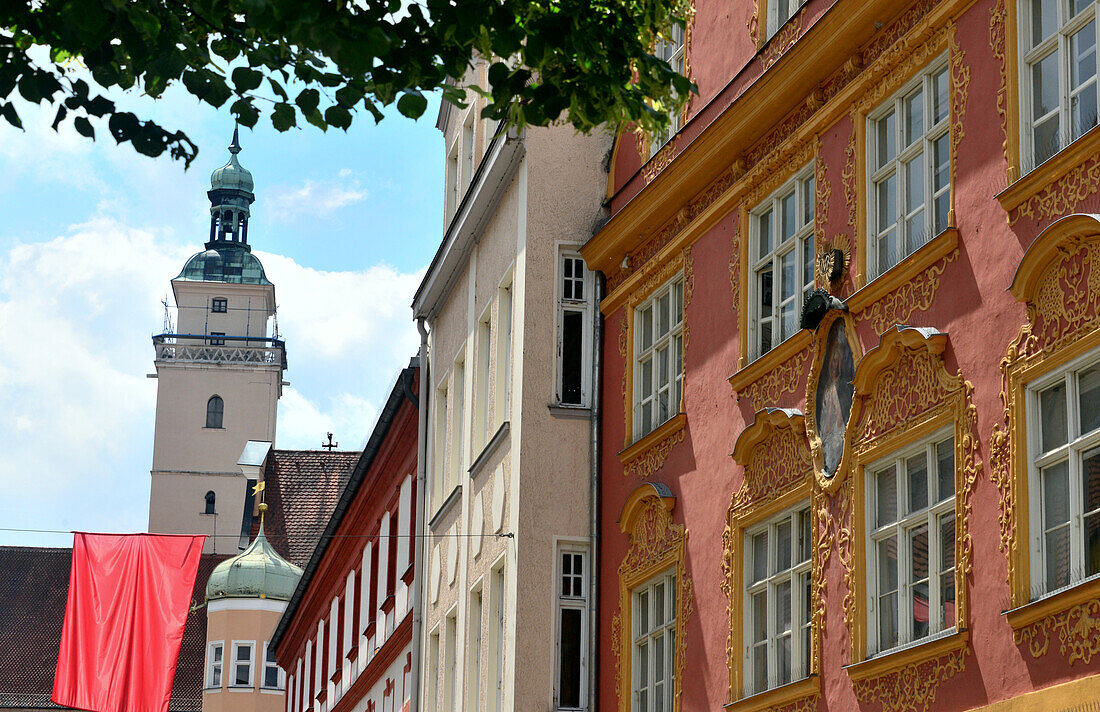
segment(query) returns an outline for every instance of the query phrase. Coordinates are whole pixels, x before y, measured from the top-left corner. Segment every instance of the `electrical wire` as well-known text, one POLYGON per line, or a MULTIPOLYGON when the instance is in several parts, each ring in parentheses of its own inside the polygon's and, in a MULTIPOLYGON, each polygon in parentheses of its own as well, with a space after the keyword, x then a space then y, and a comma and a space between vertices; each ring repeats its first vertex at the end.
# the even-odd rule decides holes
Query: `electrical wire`
MULTIPOLYGON (((272 534, 265 534, 266 538, 282 541, 288 541, 292 539, 304 540, 337 539, 377 539, 400 538, 416 538, 420 536, 427 538, 514 538, 514 532, 504 532, 493 534, 469 534, 449 533, 414 535, 416 534, 342 534, 307 536, 295 536, 272 534)), ((0 527, 1 532, 60 534, 74 534, 79 532, 71 530, 31 529, 0 527)), ((240 538, 240 534, 207 534, 206 538, 240 538)), ((134 534, 144 534, 147 532, 138 532, 134 534)))

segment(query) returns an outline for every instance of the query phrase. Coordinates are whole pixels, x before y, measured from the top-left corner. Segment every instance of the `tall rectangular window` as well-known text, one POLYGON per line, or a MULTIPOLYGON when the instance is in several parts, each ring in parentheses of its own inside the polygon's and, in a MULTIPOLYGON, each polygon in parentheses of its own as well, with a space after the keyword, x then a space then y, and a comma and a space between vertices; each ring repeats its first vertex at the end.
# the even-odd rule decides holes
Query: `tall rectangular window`
POLYGON ((815 189, 813 169, 811 164, 803 169, 752 211, 750 248, 754 277, 750 285, 752 344, 752 358, 759 357, 800 330, 799 318, 805 299, 814 287, 814 219, 815 189))
POLYGON ((563 253, 560 257, 559 285, 558 386, 558 399, 561 404, 581 406, 587 405, 590 361, 590 276, 582 258, 574 253, 563 253))
POLYGON ((874 654, 955 627, 955 483, 954 438, 942 437, 906 451, 876 467, 868 468, 868 556, 869 652, 874 654))
POLYGON ((460 696, 456 685, 457 663, 457 612, 453 611, 446 617, 444 649, 444 688, 443 693, 444 697, 442 710, 446 712, 457 712, 460 708, 459 700, 460 696))
POLYGON ((465 427, 465 360, 461 357, 455 362, 452 372, 450 415, 452 419, 450 425, 451 441, 449 451, 449 477, 445 495, 454 489, 462 480, 462 475, 464 468, 464 447, 466 438, 465 427))
POLYGON ((678 275, 657 290, 644 302, 636 308, 634 324, 635 337, 634 378, 634 435, 637 440, 681 411, 683 367, 683 275, 678 275))
POLYGON ((746 643, 744 666, 745 695, 755 694, 804 678, 810 673, 811 637, 811 514, 807 503, 803 503, 765 523, 747 530, 744 543, 745 617, 744 636, 746 643))
POLYGON ((446 489, 448 479, 447 455, 448 425, 450 421, 450 405, 448 389, 445 381, 437 388, 434 407, 432 470, 432 490, 435 509, 441 505, 450 492, 446 489))
POLYGON ((1024 145, 1023 158, 1025 170, 1030 170, 1048 159, 1096 125, 1098 104, 1096 50, 1097 36, 1096 3, 1085 0, 1022 0, 1019 11, 1022 60, 1020 71, 1024 145))
POLYGON ((473 457, 486 445, 491 434, 490 429, 489 406, 492 359, 491 346, 493 332, 492 315, 492 304, 486 309, 478 323, 476 347, 476 356, 477 367, 474 380, 475 394, 472 447, 473 457))
POLYGON ((274 657, 273 651, 269 650, 269 644, 266 640, 264 643, 264 660, 262 686, 269 689, 282 689, 285 685, 283 672, 278 665, 274 657))
POLYGON ((949 77, 946 57, 940 57, 869 116, 868 135, 870 234, 868 254, 872 277, 880 275, 947 228, 950 203, 949 77))
POLYGON ((504 688, 505 684, 504 667, 506 641, 505 614, 505 562, 501 561, 491 572, 490 603, 490 648, 488 660, 492 668, 491 683, 487 693, 490 703, 490 712, 504 712, 504 688))
POLYGON ((460 137, 456 136, 447 154, 445 181, 445 222, 450 222, 453 218, 458 207, 461 188, 459 167, 460 137))
POLYGON ((557 676, 556 697, 558 710, 577 710, 585 708, 587 703, 587 649, 588 645, 587 596, 588 574, 585 550, 573 545, 558 547, 557 638, 557 676))
POLYGON ((1032 443, 1029 452, 1036 453, 1032 458, 1029 485, 1032 548, 1031 557, 1033 590, 1043 594, 1055 591, 1100 574, 1100 365, 1094 361, 1081 367, 1073 367, 1046 379, 1039 387, 1033 387, 1028 394, 1029 435, 1032 443))
POLYGON ((673 708, 676 605, 676 575, 671 570, 661 574, 635 589, 632 594, 633 640, 631 667, 634 712, 670 712, 673 708))
MULTIPOLYGON (((684 74, 685 64, 685 35, 683 26, 675 24, 667 38, 658 40, 654 50, 654 55, 668 63, 674 71, 680 74, 684 74)), ((677 109, 670 109, 668 113, 669 122, 666 130, 656 134, 652 137, 650 148, 650 157, 654 155, 679 131, 681 124, 681 112, 677 109)))
POLYGON ((223 654, 223 642, 218 641, 209 643, 207 654, 207 665, 206 688, 220 688, 222 684, 223 654))
POLYGON ((436 628, 429 634, 428 656, 425 668, 425 679, 424 684, 425 688, 425 709, 430 710, 437 709, 438 701, 438 685, 440 670, 440 630, 436 628))
POLYGON ((480 698, 482 663, 481 649, 482 645, 482 590, 480 585, 470 593, 469 601, 467 643, 467 653, 465 659, 465 663, 467 667, 466 698, 464 712, 478 712, 480 708, 480 698))
POLYGON ((232 687, 251 687, 253 683, 252 675, 254 655, 254 642, 250 641, 244 642, 234 641, 232 662, 233 668, 232 687))
POLYGON ((513 304, 511 275, 509 274, 498 288, 497 296, 498 302, 498 325, 496 337, 496 366, 494 409, 494 429, 509 419, 512 358, 513 304))
POLYGON ((474 141, 475 133, 474 129, 476 117, 476 102, 471 106, 463 120, 461 141, 462 161, 461 172, 462 190, 466 190, 471 184, 475 168, 475 148, 474 141))

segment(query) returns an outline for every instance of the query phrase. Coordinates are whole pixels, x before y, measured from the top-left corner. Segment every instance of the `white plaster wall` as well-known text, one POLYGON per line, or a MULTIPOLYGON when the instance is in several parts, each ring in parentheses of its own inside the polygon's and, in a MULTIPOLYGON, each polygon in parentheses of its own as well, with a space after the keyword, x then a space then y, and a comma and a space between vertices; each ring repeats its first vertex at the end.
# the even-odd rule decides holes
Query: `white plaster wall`
POLYGON ((239 336, 267 337, 269 320, 274 311, 274 286, 268 285, 231 284, 226 283, 173 280, 172 285, 177 308, 176 334, 207 334, 215 332, 239 336), (210 311, 213 298, 227 298, 227 313, 217 313, 210 311))

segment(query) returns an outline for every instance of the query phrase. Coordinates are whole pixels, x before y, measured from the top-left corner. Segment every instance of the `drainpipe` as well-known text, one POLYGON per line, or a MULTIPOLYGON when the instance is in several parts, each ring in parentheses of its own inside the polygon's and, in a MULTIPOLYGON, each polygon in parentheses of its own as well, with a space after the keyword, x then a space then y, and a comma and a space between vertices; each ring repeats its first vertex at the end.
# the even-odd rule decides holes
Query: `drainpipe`
POLYGON ((420 373, 420 392, 418 412, 418 438, 416 504, 416 521, 414 549, 414 574, 412 592, 413 612, 412 637, 412 656, 410 674, 414 687, 408 712, 417 712, 420 708, 421 689, 420 678, 422 614, 422 583, 426 573, 424 553, 426 491, 427 411, 430 399, 430 369, 428 351, 428 334, 424 318, 417 318, 417 327, 421 338, 419 355, 420 373))
POLYGON ((589 606, 589 643, 590 659, 588 679, 589 691, 588 710, 595 710, 598 691, 599 591, 599 557, 600 491, 599 487, 601 422, 600 418, 601 384, 601 364, 603 316, 599 307, 602 297, 604 279, 602 272, 595 272, 594 301, 595 307, 592 357, 591 422, 590 532, 590 558, 592 562, 590 579, 589 606))

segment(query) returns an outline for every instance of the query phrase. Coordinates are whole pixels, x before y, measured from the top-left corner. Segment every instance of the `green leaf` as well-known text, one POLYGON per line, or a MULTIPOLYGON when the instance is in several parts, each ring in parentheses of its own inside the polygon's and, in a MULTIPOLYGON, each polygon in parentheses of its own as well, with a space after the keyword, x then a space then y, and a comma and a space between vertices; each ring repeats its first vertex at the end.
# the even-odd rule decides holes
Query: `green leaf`
POLYGON ((23 129, 23 124, 13 104, 11 103, 5 103, 0 106, 0 115, 2 115, 7 122, 16 128, 23 129))
POLYGON ((245 67, 236 67, 232 73, 232 81, 238 93, 245 93, 253 90, 259 87, 263 79, 263 74, 256 70, 245 67))
POLYGON ((349 111, 343 107, 338 105, 334 105, 326 109, 324 116, 325 121, 330 125, 346 131, 350 126, 352 122, 352 117, 349 111))
POLYGON ((415 119, 419 118, 426 111, 428 102, 421 92, 413 89, 407 89, 397 101, 397 107, 400 113, 408 118, 415 119))
POLYGON ((294 109, 289 103, 281 102, 275 105, 271 118, 273 126, 277 131, 284 132, 288 130, 296 125, 296 114, 294 109))
POLYGON ((306 88, 297 95, 295 102, 302 112, 306 116, 316 111, 319 104, 319 93, 316 89, 306 88))
POLYGON ((86 137, 94 140, 95 134, 94 129, 88 119, 82 116, 74 117, 73 125, 77 132, 86 137))

